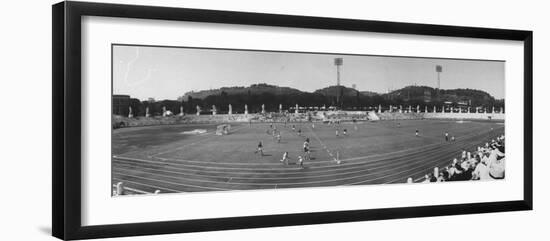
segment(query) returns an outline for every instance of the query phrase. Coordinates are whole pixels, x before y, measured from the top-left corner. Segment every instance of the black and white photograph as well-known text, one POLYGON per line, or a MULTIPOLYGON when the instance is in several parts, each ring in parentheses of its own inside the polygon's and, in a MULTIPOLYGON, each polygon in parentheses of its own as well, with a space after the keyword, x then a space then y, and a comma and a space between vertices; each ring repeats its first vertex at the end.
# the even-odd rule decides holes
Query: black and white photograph
POLYGON ((111 161, 111 196, 224 191, 271 190, 294 188, 344 187, 352 185, 443 185, 447 182, 501 181, 506 179, 505 136, 505 75, 506 61, 497 59, 462 59, 407 56, 389 56, 342 53, 293 52, 247 49, 228 49, 175 46, 157 46, 122 44, 111 45, 112 116, 111 161))

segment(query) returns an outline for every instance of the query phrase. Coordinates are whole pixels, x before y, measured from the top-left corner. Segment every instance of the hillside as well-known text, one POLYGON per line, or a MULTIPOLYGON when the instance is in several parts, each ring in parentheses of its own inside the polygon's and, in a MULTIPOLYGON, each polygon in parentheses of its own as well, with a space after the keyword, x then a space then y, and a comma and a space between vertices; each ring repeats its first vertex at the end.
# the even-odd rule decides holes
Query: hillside
POLYGON ((470 89, 442 89, 438 91, 432 87, 424 86, 408 86, 401 89, 393 91, 387 94, 383 94, 384 99, 407 102, 449 102, 456 103, 461 102, 476 106, 481 105, 494 105, 492 104, 502 101, 496 99, 486 92, 480 90, 470 89))
POLYGON ((328 97, 335 97, 337 93, 338 87, 340 91, 340 96, 349 97, 354 97, 359 95, 359 96, 363 95, 361 92, 355 89, 343 86, 330 86, 322 89, 317 90, 313 93, 321 94, 328 97))
MULTIPOLYGON (((266 111, 278 111, 279 105, 282 105, 284 110, 294 106, 298 103, 301 106, 339 106, 344 109, 353 109, 358 107, 398 105, 412 105, 429 106, 446 104, 459 105, 498 107, 504 106, 504 101, 496 99, 485 91, 470 89, 459 89, 439 90, 426 86, 409 86, 384 94, 380 94, 368 91, 361 91, 344 86, 330 86, 311 92, 307 92, 292 88, 265 84, 257 84, 247 87, 225 87, 217 89, 185 93, 177 102, 168 104, 162 103, 175 113, 178 113, 181 105, 186 113, 196 113, 196 106, 200 106, 204 110, 209 110, 214 104, 221 113, 228 110, 228 104, 232 105, 233 111, 242 113, 246 104, 250 112, 257 112, 261 110, 261 106, 265 105, 266 111), (340 100, 336 98, 337 91, 340 91, 340 100)), ((157 106, 151 111, 157 111, 157 106)))
POLYGON ((369 91, 360 91, 360 92, 362 95, 372 97, 380 95, 380 94, 375 92, 369 91))
POLYGON ((304 92, 293 88, 287 87, 281 87, 273 85, 263 84, 254 84, 248 87, 224 87, 217 89, 197 91, 198 92, 188 92, 184 94, 181 98, 186 101, 191 97, 194 99, 204 99, 209 96, 214 95, 240 95, 244 94, 247 95, 255 95, 267 93, 278 95, 300 94, 304 92))
MULTIPOLYGON (((248 87, 244 87, 240 86, 236 87, 223 87, 218 89, 204 90, 193 92, 193 91, 185 93, 181 98, 182 100, 187 101, 191 97, 194 99, 204 99, 209 96, 222 95, 239 95, 243 94, 247 95, 270 94, 280 96, 302 94, 311 94, 311 93, 288 87, 282 87, 266 84, 255 84, 248 87)), ((359 91, 355 89, 343 86, 340 86, 341 96, 350 97, 354 97, 358 95, 363 96, 368 96, 370 97, 379 95, 378 93, 367 91, 359 91)), ((330 86, 314 91, 313 94, 320 94, 327 97, 335 97, 338 86, 330 86)))

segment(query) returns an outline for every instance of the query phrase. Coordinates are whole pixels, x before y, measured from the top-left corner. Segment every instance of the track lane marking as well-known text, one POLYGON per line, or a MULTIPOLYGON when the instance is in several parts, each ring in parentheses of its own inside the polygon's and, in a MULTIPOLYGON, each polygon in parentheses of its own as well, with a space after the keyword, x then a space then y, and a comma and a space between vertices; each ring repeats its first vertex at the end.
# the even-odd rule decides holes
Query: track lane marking
MULTIPOLYGON (((407 170, 407 171, 414 170, 418 168, 420 168, 421 167, 417 167, 417 168, 415 168, 407 170)), ((410 148, 413 149, 419 149, 417 148, 410 148)), ((246 183, 246 185, 251 185, 247 183, 246 183)), ((423 147, 419 147, 419 148, 423 148, 424 146, 423 147)), ((390 175, 385 175, 388 176, 392 176, 390 175)), ((283 170, 287 170, 289 169, 285 169, 283 170)), ((490 132, 489 130, 488 134, 490 132)), ((459 139, 458 137, 457 140, 459 139)), ((439 143, 434 143, 437 144, 439 143)), ((403 151, 405 150, 400 150, 403 151)), ((375 180, 377 179, 372 179, 375 180)), ((397 180, 399 179, 394 179, 397 180)), ((473 133, 475 134, 477 133, 473 133)), ((460 139, 462 139, 461 137, 460 139)), ((323 144, 322 142, 321 144, 323 144)), ((275 187, 277 187, 276 185, 275 187)), ((232 190, 231 188, 230 190, 232 190)), ((313 132, 312 131, 312 133, 313 133, 313 132)), ((476 136, 477 136, 478 135, 476 135, 476 136)), ((317 137, 318 139, 318 136, 317 137)), ((319 140, 320 140, 320 139, 319 138, 319 140)), ((328 150, 327 151, 328 153, 328 150)), ((329 153, 330 153, 330 152, 329 151, 329 153)), ((372 156, 372 155, 371 154, 371 156, 372 156)), ((367 155, 367 157, 368 157, 368 156, 367 155)), ((392 170, 393 170, 393 169, 392 168, 392 170)), ((139 178, 140 178, 140 177, 139 176, 139 178)), ((285 183, 285 185, 286 185, 286 184, 285 183)))
MULTIPOLYGON (((316 175, 307 175, 313 178, 320 176, 326 176, 337 175, 356 172, 356 169, 361 168, 362 171, 367 170, 375 170, 392 166, 396 166, 401 164, 411 159, 409 156, 400 156, 390 160, 389 159, 390 163, 375 163, 380 165, 373 165, 370 163, 364 166, 343 168, 341 169, 335 169, 317 172, 310 172, 307 174, 317 173, 332 172, 336 172, 332 174, 316 175), (355 170, 351 172, 346 172, 346 170, 355 170)), ((240 175, 287 175, 291 174, 298 175, 304 174, 302 172, 290 173, 270 173, 248 172, 211 172, 214 173, 240 175)), ((189 170, 181 168, 176 167, 158 166, 161 168, 170 170, 194 171, 205 172, 200 170, 189 170)), ((448 152, 446 150, 436 150, 428 155, 424 155, 423 157, 437 155, 448 152)), ((186 173, 190 175, 201 176, 209 177, 220 178, 223 176, 212 176, 200 174, 188 173, 186 173)), ((305 176, 299 176, 297 177, 288 177, 272 178, 275 179, 291 179, 302 178, 305 176)), ((162 170, 153 168, 141 167, 140 168, 160 171, 164 171, 162 170)), ((458 147, 462 148, 469 145, 467 142, 458 147)), ((234 177, 240 179, 248 179, 245 177, 234 177)), ((128 166, 131 164, 121 164, 128 166)), ((264 178, 267 179, 273 179, 271 178, 264 178)), ((183 172, 178 174, 184 174, 183 172)), ((161 162, 156 162, 161 164, 161 162)), ((416 161, 415 163, 420 161, 416 161)), ((302 170, 301 168, 298 170, 302 170)))
MULTIPOLYGON (((388 177, 389 176, 393 176, 397 174, 401 174, 409 171, 414 170, 421 168, 423 169, 423 170, 416 172, 412 175, 408 175, 409 177, 412 176, 416 175, 418 173, 425 172, 426 170, 426 166, 430 165, 428 166, 433 170, 434 165, 443 161, 442 159, 434 159, 426 164, 406 170, 401 172, 395 173, 388 175, 383 176, 376 179, 370 180, 366 180, 348 184, 345 185, 354 185, 361 184, 375 180, 377 180, 388 177)), ((458 156, 458 154, 450 154, 447 156, 458 156)), ((472 145, 467 146, 469 147, 477 146, 474 144, 472 145)), ((397 179, 395 179, 392 181, 403 179, 401 178, 397 179)), ((384 183, 381 184, 387 184, 388 182, 384 183)), ((441 156, 445 156, 447 155, 443 155, 441 156)))
MULTIPOLYGON (((125 186, 123 186, 123 187, 124 190, 128 190, 134 192, 136 192, 140 194, 153 194, 153 193, 141 190, 138 189, 125 186)), ((113 184, 112 187, 116 188, 117 185, 115 184, 113 184)))
POLYGON ((128 180, 126 180, 119 178, 114 178, 112 179, 117 180, 126 183, 132 183, 136 185, 140 185, 150 187, 161 190, 165 190, 173 192, 186 192, 184 191, 178 190, 162 187, 160 187, 153 185, 142 183, 137 182, 128 180))
MULTIPOLYGON (((129 159, 132 161, 137 161, 154 164, 172 165, 179 166, 183 166, 199 168, 205 169, 226 170, 224 169, 237 170, 241 170, 264 171, 287 171, 291 170, 300 171, 303 169, 299 168, 272 168, 268 169, 254 168, 223 167, 199 166, 195 165, 191 165, 176 163, 168 163, 150 160, 136 159, 129 159)), ((381 159, 376 161, 361 162, 357 162, 339 165, 338 167, 347 166, 351 166, 337 169, 328 169, 336 166, 309 167, 309 169, 326 169, 328 170, 318 172, 329 172, 335 170, 344 170, 348 169, 357 168, 357 165, 370 165, 379 164, 384 161, 393 162, 393 160, 403 158, 403 156, 397 156, 399 157, 381 159)), ((430 153, 442 151, 448 149, 456 149, 456 145, 445 145, 446 149, 434 149, 429 151, 430 153)), ((487 132, 479 136, 489 136, 487 132)), ((420 153, 413 153, 417 155, 420 154, 425 154, 426 152, 420 153)), ((287 173, 290 174, 296 174, 302 172, 297 172, 295 173, 287 173)), ((282 173, 273 173, 276 174, 284 174, 282 173)), ((260 173, 255 172, 259 175, 260 173)), ((199 171, 198 169, 194 171, 199 171)), ((210 170, 206 172, 211 172, 210 170)), ((312 173, 311 171, 307 173, 312 173)), ((455 143, 459 144, 459 142, 455 143)))
MULTIPOLYGON (((356 185, 362 183, 369 182, 381 179, 399 174, 413 170, 421 168, 425 168, 426 165, 432 165, 435 163, 441 162, 440 156, 452 156, 457 154, 436 153, 428 156, 431 157, 439 157, 421 166, 409 169, 399 172, 395 173, 391 171, 398 169, 403 167, 398 167, 385 170, 381 173, 384 173, 389 171, 392 173, 387 175, 386 175, 372 179, 356 182, 339 185, 338 186, 356 185)), ((372 175, 379 174, 379 173, 371 173, 363 175, 356 176, 343 178, 339 178, 326 180, 316 181, 301 182, 287 183, 277 183, 277 185, 294 185, 315 184, 331 182, 335 182, 347 180, 352 179, 361 178, 372 175)), ((230 185, 259 186, 264 186, 275 185, 270 183, 238 183, 234 182, 230 185)), ((198 182, 204 182, 220 184, 226 184, 228 183, 208 180, 200 180, 188 178, 180 178, 198 182)), ((148 174, 156 176, 178 179, 177 177, 152 173, 148 173, 148 174)), ((414 162, 414 164, 425 161, 424 159, 420 159, 414 162)), ((466 144, 460 147, 467 146, 476 146, 471 144, 466 144)), ((222 176, 218 178, 223 178, 222 176)), ((229 190, 234 190, 233 188, 229 190)))
MULTIPOLYGON (((437 148, 449 144, 446 142, 441 143, 435 143, 417 147, 399 150, 397 151, 381 153, 364 156, 359 157, 355 157, 344 159, 339 160, 345 162, 360 160, 381 156, 382 157, 386 156, 389 157, 389 156, 403 152, 413 151, 425 149, 432 147, 437 148)), ((260 165, 271 166, 281 166, 277 163, 228 163, 216 162, 200 161, 196 161, 181 159, 172 158, 154 157, 154 158, 163 160, 174 161, 180 161, 182 162, 214 164, 219 165, 255 165, 262 166, 260 165)), ((482 133, 473 133, 456 138, 457 141, 472 137, 476 137, 492 132, 492 130, 489 130, 482 133)), ((317 161, 313 164, 323 164, 327 163, 331 164, 334 163, 334 160, 329 160, 325 161, 317 161)), ((121 155, 113 155, 113 158, 138 159, 121 155)), ((325 149, 328 153, 332 156, 329 150, 325 149)), ((376 158, 373 162, 378 161, 376 158)), ((367 163, 365 162, 359 162, 362 163, 367 163)))
POLYGON ((212 190, 225 190, 223 191, 229 190, 233 190, 231 189, 226 189, 210 187, 201 186, 188 184, 176 183, 174 182, 161 180, 149 178, 127 174, 116 172, 113 171, 112 173, 117 175, 130 177, 138 179, 143 179, 155 182, 166 183, 168 184, 182 186, 187 187, 191 187, 203 189, 212 190))

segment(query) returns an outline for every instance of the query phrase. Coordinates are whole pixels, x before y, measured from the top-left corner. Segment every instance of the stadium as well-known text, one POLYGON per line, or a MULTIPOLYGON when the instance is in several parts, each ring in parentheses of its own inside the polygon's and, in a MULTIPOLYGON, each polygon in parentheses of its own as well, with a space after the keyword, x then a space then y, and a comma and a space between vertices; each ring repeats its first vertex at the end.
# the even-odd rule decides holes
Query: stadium
POLYGON ((135 57, 127 46, 114 47, 115 69, 127 69, 113 74, 112 127, 111 191, 113 196, 121 195, 296 188, 405 183, 418 183, 505 179, 504 100, 474 87, 478 86, 503 94, 503 62, 364 56, 346 56, 352 66, 343 74, 343 58, 318 54, 287 53, 223 50, 207 50, 179 48, 164 52, 153 48, 136 48, 135 57), (129 82, 129 67, 138 60, 140 49, 150 56, 147 60, 151 66, 170 64, 151 60, 156 54, 159 59, 173 58, 196 67, 181 71, 187 65, 179 64, 176 69, 167 69, 163 74, 177 79, 186 74, 204 81, 176 82, 162 86, 152 81, 129 82), (224 85, 217 82, 229 76, 248 79, 259 78, 276 84, 280 78, 301 78, 287 87, 267 83, 205 89, 206 84, 224 85), (349 88, 340 83, 342 77, 362 79, 365 74, 374 74, 384 81, 364 81, 362 89, 380 88, 398 82, 406 87, 385 92, 360 91, 354 83, 349 88), (144 96, 160 96, 178 89, 193 89, 189 85, 203 86, 201 91, 189 91, 177 98, 158 101, 144 96), (448 75, 455 78, 454 88, 440 88, 442 65, 437 63, 444 63, 451 68, 448 75), (437 76, 436 88, 405 81, 410 78, 431 78, 434 72, 437 76), (393 78, 386 70, 394 66, 393 78), (140 98, 132 98, 132 93, 141 94, 140 98), (332 82, 335 66, 336 86, 332 82), (202 61, 195 66, 198 55, 202 61))
POLYGON ((112 179, 114 194, 136 194, 263 189, 402 183, 433 181, 452 168, 454 159, 465 161, 472 158, 472 153, 476 153, 497 140, 503 146, 504 122, 504 113, 462 113, 462 109, 455 112, 422 112, 397 109, 382 111, 316 111, 300 113, 285 113, 275 115, 271 113, 196 115, 157 117, 157 121, 164 120, 170 124, 152 124, 141 119, 119 118, 138 126, 117 129, 113 131, 112 179), (303 143, 309 141, 309 154, 304 153, 303 143), (262 142, 262 154, 257 153, 258 142, 262 142), (283 155, 287 151, 287 159, 283 161, 283 155), (463 157, 463 152, 470 156, 463 157), (298 157, 302 157, 301 165, 298 157))

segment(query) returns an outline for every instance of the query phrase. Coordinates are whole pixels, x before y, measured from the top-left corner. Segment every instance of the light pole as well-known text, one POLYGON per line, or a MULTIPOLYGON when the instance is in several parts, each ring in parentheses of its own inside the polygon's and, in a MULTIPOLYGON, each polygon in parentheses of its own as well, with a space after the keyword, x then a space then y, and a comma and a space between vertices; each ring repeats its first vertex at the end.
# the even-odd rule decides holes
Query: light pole
POLYGON ((335 58, 334 61, 337 71, 337 78, 336 97, 336 106, 339 107, 340 105, 340 81, 341 71, 341 67, 343 64, 343 58, 335 58))
POLYGON ((437 98, 439 98, 440 86, 440 75, 442 71, 442 66, 440 65, 436 65, 437 79, 437 88, 436 95, 437 93, 437 98))

